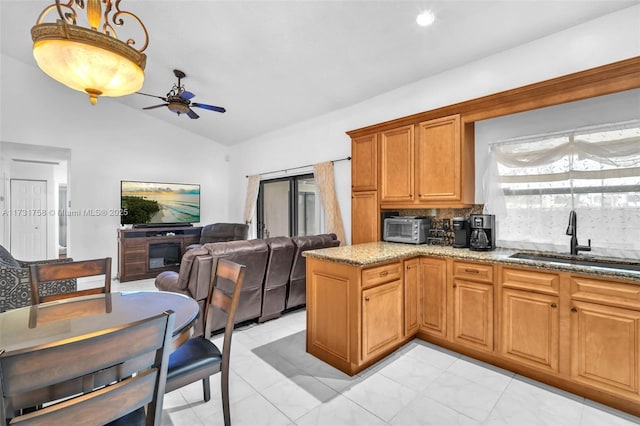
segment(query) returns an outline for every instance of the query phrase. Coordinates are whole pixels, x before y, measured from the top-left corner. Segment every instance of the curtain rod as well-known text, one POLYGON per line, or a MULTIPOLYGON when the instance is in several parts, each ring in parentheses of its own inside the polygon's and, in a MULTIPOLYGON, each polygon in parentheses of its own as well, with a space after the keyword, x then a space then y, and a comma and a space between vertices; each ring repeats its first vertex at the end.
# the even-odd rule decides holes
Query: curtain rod
MULTIPOLYGON (((308 165, 300 166, 289 168, 278 170, 261 173, 258 175, 262 176, 275 173, 283 172, 287 172, 293 170, 301 169, 310 167, 314 166, 314 164, 310 164, 308 165)), ((350 157, 340 158, 342 159, 331 160, 332 164, 333 163, 341 161, 350 161, 352 157, 348 156, 350 157)), ((249 177, 247 174, 245 177, 249 177)))

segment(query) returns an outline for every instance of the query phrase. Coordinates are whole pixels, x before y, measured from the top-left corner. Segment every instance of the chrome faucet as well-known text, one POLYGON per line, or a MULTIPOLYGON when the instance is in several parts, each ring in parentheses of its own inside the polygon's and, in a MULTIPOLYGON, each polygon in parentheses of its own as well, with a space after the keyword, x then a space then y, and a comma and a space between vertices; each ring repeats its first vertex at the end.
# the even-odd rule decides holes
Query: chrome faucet
POLYGON ((573 209, 570 213, 568 227, 566 231, 566 235, 571 235, 570 248, 570 255, 577 255, 579 251, 591 251, 591 241, 589 238, 587 246, 582 246, 578 244, 577 235, 577 217, 576 213, 573 209))

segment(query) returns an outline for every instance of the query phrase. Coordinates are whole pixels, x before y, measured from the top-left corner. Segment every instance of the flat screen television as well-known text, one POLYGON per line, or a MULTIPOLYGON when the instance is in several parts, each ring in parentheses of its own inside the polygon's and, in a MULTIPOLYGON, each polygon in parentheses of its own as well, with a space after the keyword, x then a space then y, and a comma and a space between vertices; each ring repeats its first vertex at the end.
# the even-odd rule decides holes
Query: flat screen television
POLYGON ((129 181, 122 180, 121 185, 121 206, 122 210, 121 225, 129 224, 135 227, 155 226, 188 225, 200 222, 200 184, 186 184, 155 182, 129 181))

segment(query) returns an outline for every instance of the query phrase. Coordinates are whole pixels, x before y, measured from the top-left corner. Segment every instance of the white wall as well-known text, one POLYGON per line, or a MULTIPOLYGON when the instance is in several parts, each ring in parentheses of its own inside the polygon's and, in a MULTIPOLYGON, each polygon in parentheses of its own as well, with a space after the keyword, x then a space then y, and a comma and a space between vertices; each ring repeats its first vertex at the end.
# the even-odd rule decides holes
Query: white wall
MULTIPOLYGON (((72 209, 118 209, 120 205, 120 181, 124 179, 201 184, 201 222, 208 223, 228 220, 229 163, 223 159, 229 153, 226 147, 213 141, 181 130, 149 115, 142 114, 108 98, 101 98, 96 106, 91 106, 86 96, 63 87, 59 90, 52 89, 50 79, 36 68, 2 55, 0 73, 1 96, 0 101, 0 141, 67 148, 71 150, 69 166, 69 197, 72 209)), ((117 266, 117 231, 121 220, 116 216, 97 217, 69 217, 70 238, 68 254, 76 259, 112 256, 117 266)), ((6 171, 0 171, 0 176, 5 176, 6 171)), ((167 114, 167 120, 176 118, 167 114)))
MULTIPOLYGON (((232 148, 231 171, 230 212, 232 216, 241 215, 243 211, 246 180, 243 176, 284 168, 316 163, 350 155, 350 140, 344 132, 362 127, 537 82, 640 55, 640 5, 638 5, 480 60, 400 88, 360 103, 248 141, 232 148)), ((339 201, 348 238, 350 234, 350 164, 345 161, 335 164, 335 176, 339 201)), ((480 163, 476 168, 476 181, 480 181, 484 166, 480 163)))

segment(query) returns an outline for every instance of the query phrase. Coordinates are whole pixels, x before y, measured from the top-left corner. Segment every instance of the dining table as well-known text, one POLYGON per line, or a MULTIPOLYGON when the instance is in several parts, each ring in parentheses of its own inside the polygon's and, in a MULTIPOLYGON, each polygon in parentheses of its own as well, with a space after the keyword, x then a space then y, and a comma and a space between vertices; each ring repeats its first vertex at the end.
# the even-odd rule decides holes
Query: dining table
POLYGON ((175 313, 174 327, 172 333, 172 348, 175 349, 192 336, 195 322, 199 311, 197 302, 189 297, 178 293, 158 291, 129 291, 68 298, 10 310, 0 313, 0 350, 7 354, 16 351, 29 350, 40 346, 67 339, 72 339, 102 330, 121 326, 153 316, 169 310, 175 313))

